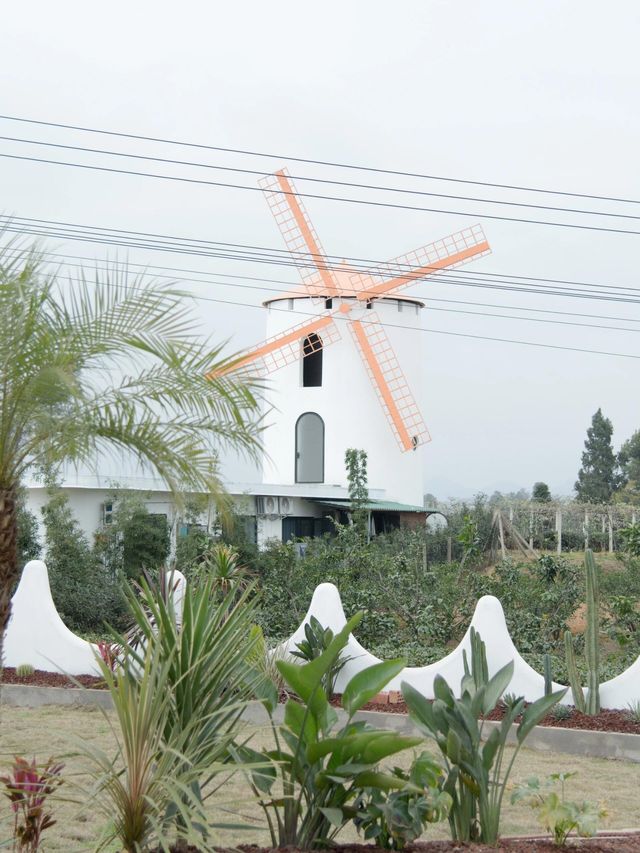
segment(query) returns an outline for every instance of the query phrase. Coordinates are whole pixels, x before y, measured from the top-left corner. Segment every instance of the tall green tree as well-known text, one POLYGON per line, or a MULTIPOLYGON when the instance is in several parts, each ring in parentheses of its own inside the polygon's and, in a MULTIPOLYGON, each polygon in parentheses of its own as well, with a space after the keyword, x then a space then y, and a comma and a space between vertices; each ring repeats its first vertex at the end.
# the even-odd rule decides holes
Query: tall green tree
POLYGON ((578 500, 587 503, 605 503, 611 500, 612 495, 620 483, 617 458, 613 450, 612 442, 613 428, 611 421, 605 417, 600 408, 593 416, 591 425, 587 431, 587 438, 585 442, 585 449, 582 454, 582 466, 578 474, 578 479, 574 486, 578 500))
POLYGON ((187 295, 166 284, 130 279, 124 272, 98 273, 90 281, 81 273, 75 281, 47 272, 41 255, 33 248, 10 240, 0 247, 0 649, 10 611, 10 595, 18 573, 17 546, 17 495, 20 484, 30 467, 55 467, 67 460, 95 469, 102 457, 127 452, 134 461, 152 469, 176 496, 185 490, 225 496, 219 473, 217 448, 224 445, 255 455, 259 449, 259 382, 229 370, 235 360, 221 357, 222 348, 197 336, 198 321, 187 295))
POLYGON ((368 524, 369 520, 368 501, 369 501, 367 467, 367 453, 361 449, 348 448, 345 453, 345 461, 350 501, 350 507, 354 525, 362 537, 368 538, 368 524))
POLYGON ((618 459, 624 484, 621 494, 622 499, 636 502, 640 500, 640 430, 638 430, 628 439, 623 443, 618 455, 618 459))
POLYGON ((550 502, 552 498, 548 485, 542 481, 534 483, 532 491, 532 500, 538 502, 550 502))

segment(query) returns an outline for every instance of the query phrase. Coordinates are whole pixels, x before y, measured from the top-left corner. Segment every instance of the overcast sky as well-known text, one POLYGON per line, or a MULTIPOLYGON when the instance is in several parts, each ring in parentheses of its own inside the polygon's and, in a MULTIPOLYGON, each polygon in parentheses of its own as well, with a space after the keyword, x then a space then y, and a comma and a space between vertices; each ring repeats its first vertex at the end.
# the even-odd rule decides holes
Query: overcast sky
MULTIPOLYGON (((0 39, 0 113, 230 147, 451 177, 640 200, 639 7, 637 2, 432 2, 213 3, 113 2, 109 4, 24 2, 5 8, 0 39)), ((442 332, 526 341, 640 356, 639 305, 421 282, 409 291, 427 298, 423 355, 426 365, 426 419, 434 439, 425 452, 425 490, 441 497, 529 487, 544 479, 555 493, 571 493, 587 427, 598 406, 613 420, 616 447, 640 426, 637 360, 446 335, 442 332), (615 326, 610 330, 448 313, 438 307, 615 326), (596 319, 521 312, 517 307, 596 315, 596 319), (508 307, 491 308, 432 301, 428 298, 508 307)), ((429 213, 308 199, 307 206, 327 251, 339 256, 382 259, 395 256, 481 220, 494 252, 473 265, 477 271, 638 287, 638 236, 478 219, 480 212, 640 230, 640 220, 572 215, 411 196, 407 203, 465 213, 429 213)), ((272 247, 283 245, 261 193, 89 171, 0 158, 0 210, 14 215, 272 247)), ((640 215, 640 206, 292 165, 291 172, 463 195, 640 215)), ((257 169, 275 169, 286 163, 109 138, 0 121, 0 134, 257 169)), ((201 302, 203 329, 241 349, 264 335, 263 309, 201 302)), ((131 262, 297 281, 292 269, 134 250, 118 252, 131 262)), ((0 141, 0 152, 113 165, 109 158, 0 141)), ((196 292, 257 307, 268 292, 210 282, 193 286, 196 292)), ((54 240, 50 250, 102 260, 104 247, 54 240)), ((192 168, 142 165, 143 170, 230 181, 192 168)), ((230 178, 255 187, 254 176, 230 178)), ((119 168, 142 168, 125 161, 119 168)))

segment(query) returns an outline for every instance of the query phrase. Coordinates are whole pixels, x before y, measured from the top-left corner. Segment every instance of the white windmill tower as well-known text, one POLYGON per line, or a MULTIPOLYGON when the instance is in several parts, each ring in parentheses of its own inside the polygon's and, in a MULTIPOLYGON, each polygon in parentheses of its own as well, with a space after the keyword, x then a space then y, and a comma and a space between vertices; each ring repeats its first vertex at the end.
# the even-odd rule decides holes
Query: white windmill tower
POLYGON ((303 282, 300 288, 267 300, 267 340, 240 357, 229 369, 271 373, 270 400, 276 411, 264 436, 266 457, 263 475, 265 482, 292 485, 297 483, 346 485, 344 453, 350 446, 367 451, 369 486, 384 490, 386 499, 422 505, 422 464, 417 451, 430 437, 409 384, 419 391, 423 388, 420 332, 422 303, 414 298, 399 295, 399 291, 439 270, 456 267, 491 251, 480 226, 476 225, 363 273, 328 259, 290 177, 282 170, 261 180, 268 203, 303 282))

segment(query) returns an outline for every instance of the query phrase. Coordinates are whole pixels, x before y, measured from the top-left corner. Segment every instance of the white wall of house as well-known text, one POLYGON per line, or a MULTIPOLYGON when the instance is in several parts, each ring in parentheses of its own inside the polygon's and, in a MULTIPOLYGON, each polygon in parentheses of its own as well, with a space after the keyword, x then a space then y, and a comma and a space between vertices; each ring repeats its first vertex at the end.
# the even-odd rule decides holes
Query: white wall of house
MULTIPOLYGON (((346 322, 336 319, 342 339, 324 348, 322 387, 303 387, 301 359, 270 374, 269 399, 275 410, 268 419, 270 425, 264 434, 265 456, 263 471, 263 481, 290 485, 295 483, 296 423, 302 413, 315 412, 323 419, 325 428, 324 483, 346 488, 345 450, 352 447, 366 450, 368 457, 368 477, 371 488, 383 491, 387 499, 422 506, 423 482, 421 448, 407 452, 401 451, 386 418, 346 322)), ((419 408, 424 410, 421 392, 423 386, 420 325, 422 304, 414 300, 393 298, 377 300, 374 307, 385 329, 419 408)), ((283 333, 306 318, 300 312, 322 316, 330 314, 322 302, 316 304, 307 298, 283 298, 270 301, 267 311, 267 338, 283 333)), ((334 298, 331 311, 340 303, 334 298)))

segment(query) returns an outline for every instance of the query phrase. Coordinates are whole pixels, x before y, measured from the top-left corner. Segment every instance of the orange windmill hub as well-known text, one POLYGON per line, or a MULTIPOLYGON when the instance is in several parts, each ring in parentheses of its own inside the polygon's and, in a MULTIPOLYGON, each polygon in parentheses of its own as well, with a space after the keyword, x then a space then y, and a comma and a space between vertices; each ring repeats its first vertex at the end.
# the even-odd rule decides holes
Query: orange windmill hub
POLYGON ((265 196, 303 283, 304 290, 313 303, 323 302, 332 306, 327 313, 296 325, 247 351, 223 372, 245 369, 250 365, 258 372, 272 372, 312 353, 314 346, 325 347, 342 339, 336 319, 346 321, 386 418, 402 451, 411 450, 430 439, 429 433, 380 319, 374 311, 361 309, 369 307, 374 299, 393 296, 401 290, 442 270, 458 267, 491 251, 481 226, 473 226, 363 272, 354 272, 345 264, 338 266, 328 258, 290 177, 284 169, 260 179, 265 196))

